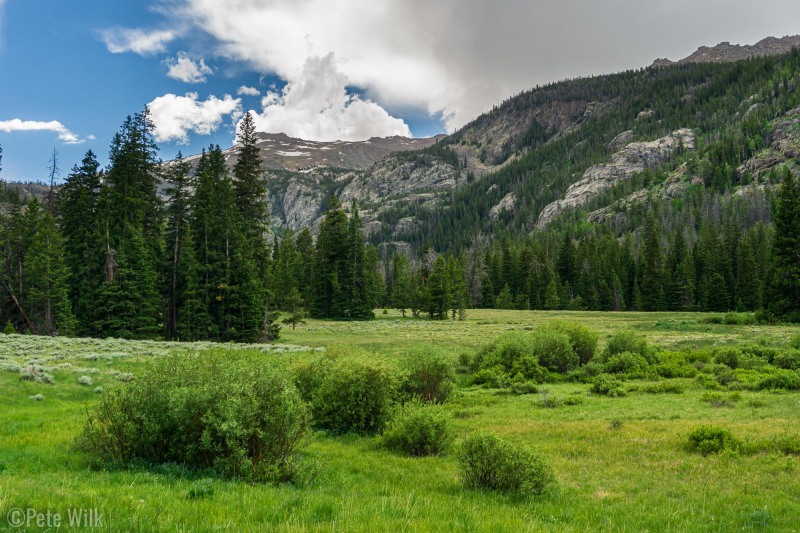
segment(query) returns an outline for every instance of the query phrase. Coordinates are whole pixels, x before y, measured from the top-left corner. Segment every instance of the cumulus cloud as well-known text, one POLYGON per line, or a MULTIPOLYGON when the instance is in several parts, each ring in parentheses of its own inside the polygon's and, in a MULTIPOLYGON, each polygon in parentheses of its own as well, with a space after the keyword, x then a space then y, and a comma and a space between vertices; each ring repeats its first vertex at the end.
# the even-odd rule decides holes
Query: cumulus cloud
POLYGON ((443 115, 448 131, 456 128, 510 96, 535 85, 569 77, 602 73, 647 65, 657 57, 683 58, 701 44, 715 44, 720 41, 753 42, 769 34, 797 33, 796 21, 800 14, 800 3, 789 4, 784 0, 764 0, 755 11, 751 0, 731 0, 658 2, 654 0, 616 0, 610 3, 593 0, 509 0, 501 2, 482 0, 336 0, 170 0, 165 9, 177 24, 187 24, 213 38, 218 55, 247 63, 256 71, 276 73, 286 80, 296 79, 308 58, 333 52, 340 61, 339 68, 352 85, 366 90, 372 100, 389 109, 422 108, 434 116, 443 115), (774 18, 776 12, 782 13, 781 21, 774 18))
POLYGON ((5 132, 30 131, 50 131, 56 133, 58 138, 66 144, 79 144, 84 142, 84 140, 64 126, 60 121, 32 121, 15 118, 10 120, 0 121, 0 131, 5 132))
POLYGON ((100 32, 100 36, 109 51, 116 54, 119 53, 131 52, 141 55, 150 55, 166 51, 166 45, 171 42, 179 36, 179 32, 172 30, 147 30, 135 28, 118 28, 105 29, 100 32))
POLYGON ((380 106, 373 102, 348 93, 348 77, 338 70, 333 53, 322 57, 311 57, 306 60, 303 70, 291 78, 281 92, 269 91, 262 100, 262 110, 254 116, 257 130, 274 133, 285 133, 291 136, 305 139, 322 141, 343 140, 351 141, 362 140, 375 136, 381 137, 397 135, 411 136, 410 130, 403 120, 393 117, 380 106))
POLYGON ((237 91, 237 95, 260 96, 260 91, 253 87, 245 86, 241 86, 237 91))
POLYGON ((155 139, 160 142, 169 141, 176 141, 180 144, 187 144, 189 133, 207 135, 216 131, 222 123, 224 118, 230 116, 234 122, 242 115, 241 100, 226 94, 220 99, 213 95, 209 96, 206 100, 199 100, 198 93, 190 93, 180 96, 170 93, 157 97, 148 104, 151 118, 155 127, 154 132, 155 139))
POLYGON ((191 84, 206 82, 206 76, 212 74, 213 70, 206 65, 202 57, 197 61, 193 60, 186 52, 178 52, 177 58, 167 58, 164 62, 168 67, 167 77, 191 84))

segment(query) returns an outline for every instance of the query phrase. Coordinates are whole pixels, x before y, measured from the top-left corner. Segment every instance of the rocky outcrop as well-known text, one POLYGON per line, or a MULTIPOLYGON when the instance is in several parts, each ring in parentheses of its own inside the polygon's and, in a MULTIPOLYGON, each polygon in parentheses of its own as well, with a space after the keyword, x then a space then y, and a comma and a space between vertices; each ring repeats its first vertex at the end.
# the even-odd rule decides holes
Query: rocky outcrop
POLYGON ((676 62, 661 58, 654 61, 651 67, 664 67, 676 64, 695 63, 709 63, 732 62, 752 58, 783 54, 789 52, 794 48, 800 48, 800 35, 779 38, 768 37, 753 45, 733 45, 728 42, 724 42, 712 47, 703 46, 689 56, 676 62))
POLYGON ((610 149, 615 152, 621 149, 634 141, 634 133, 631 129, 627 131, 623 132, 616 136, 610 141, 609 146, 610 149))
POLYGON ((491 208, 489 215, 491 221, 496 221, 504 211, 510 213, 514 213, 516 209, 516 195, 513 193, 507 193, 496 205, 491 208))
POLYGON ((785 165, 792 169, 797 169, 800 158, 800 106, 788 112, 784 116, 771 121, 772 131, 770 139, 770 146, 760 152, 737 168, 739 175, 749 174, 755 180, 760 180, 773 169, 780 168, 785 165))
POLYGON ((695 134, 689 129, 681 129, 655 141, 630 143, 611 157, 609 162, 593 166, 586 170, 581 180, 569 187, 566 192, 564 198, 547 205, 541 213, 536 224, 536 229, 543 229, 555 218, 566 211, 583 207, 601 193, 609 189, 619 182, 630 178, 648 168, 653 168, 663 165, 679 149, 695 149, 695 134))

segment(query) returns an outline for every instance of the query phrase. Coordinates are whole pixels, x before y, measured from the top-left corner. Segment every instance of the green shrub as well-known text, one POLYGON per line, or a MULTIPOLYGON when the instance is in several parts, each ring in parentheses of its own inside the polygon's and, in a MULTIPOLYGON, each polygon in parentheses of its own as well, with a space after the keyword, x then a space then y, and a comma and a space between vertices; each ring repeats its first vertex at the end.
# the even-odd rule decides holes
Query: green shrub
POLYGON ((570 406, 578 405, 583 404, 585 400, 585 396, 580 393, 574 393, 564 398, 564 404, 570 406))
POLYGON ((508 387, 511 381, 503 366, 498 365, 491 368, 485 368, 478 371, 473 375, 472 380, 474 384, 483 386, 485 388, 504 388, 508 387))
POLYGON ((724 450, 738 451, 741 446, 741 442, 737 439, 727 430, 711 425, 704 425, 696 428, 689 433, 688 438, 688 447, 690 451, 694 451, 706 456, 706 455, 718 453, 724 450))
POLYGON ((540 397, 538 403, 539 406, 545 408, 555 408, 559 407, 564 403, 562 399, 552 394, 548 391, 544 390, 545 391, 541 391, 540 397))
POLYGON ((584 365, 590 362, 595 354, 598 342, 598 336, 594 331, 583 325, 575 322, 565 321, 557 321, 546 324, 545 328, 551 329, 557 332, 566 334, 574 352, 578 357, 580 365, 584 365))
POLYGON ((519 395, 536 394, 540 391, 536 383, 532 381, 514 381, 511 385, 511 390, 514 394, 519 395))
POLYGON ((751 313, 739 313, 729 312, 724 315, 722 322, 727 325, 752 325, 756 323, 756 318, 755 314, 751 313))
POLYGON ((680 394, 684 392, 684 387, 682 384, 672 381, 663 381, 652 384, 645 385, 640 388, 641 392, 648 394, 660 394, 665 393, 680 394))
POLYGON ((418 400, 413 400, 396 409, 380 440, 380 444, 387 449, 410 456, 422 456, 441 455, 447 452, 454 437, 451 415, 440 405, 426 404, 418 400))
POLYGON ((485 432, 478 432, 467 437, 463 443, 459 459, 463 481, 466 487, 527 494, 541 494, 555 485, 555 479, 551 468, 544 459, 527 448, 510 443, 493 434, 485 432))
POLYGON ((776 367, 789 370, 800 370, 800 350, 794 349, 785 349, 787 350, 782 350, 775 355, 772 362, 776 367))
POLYGON ((95 460, 124 463, 141 462, 155 464, 174 463, 200 469, 211 468, 223 475, 259 481, 277 482, 294 479, 296 471, 296 455, 307 434, 310 417, 308 406, 301 398, 289 375, 261 352, 215 350, 189 356, 185 355, 155 359, 135 381, 102 396, 98 405, 91 411, 85 428, 78 440, 78 448, 95 460))
MULTIPOLYGON (((531 379, 541 383, 548 372, 539 363, 534 351, 534 343, 531 335, 519 332, 507 332, 497 338, 489 345, 477 353, 474 362, 474 368, 478 371, 490 369, 494 373, 504 373, 509 377, 521 373, 525 379, 531 379)), ((475 382, 489 383, 488 374, 482 378, 475 382)))
POLYGON ((720 392, 705 391, 701 396, 699 400, 710 404, 712 407, 733 407, 734 403, 739 401, 741 398, 740 394, 737 392, 727 395, 720 392))
POLYGON ((769 374, 757 383, 757 390, 770 390, 774 389, 795 390, 800 389, 800 375, 796 371, 780 369, 776 369, 769 374))
POLYGON ((551 371, 563 374, 579 366, 580 362, 579 356, 575 353, 570 342, 570 339, 567 334, 545 329, 540 329, 533 333, 532 337, 533 353, 537 358, 540 365, 551 371))
POLYGON ((590 390, 594 393, 614 397, 624 396, 626 392, 620 380, 613 376, 608 374, 601 374, 595 378, 590 390))
POLYGON ((639 372, 648 367, 648 363, 646 359, 640 355, 630 352, 622 352, 609 357, 604 366, 605 373, 632 373, 639 372))
POLYGON ((16 331, 10 320, 8 320, 5 325, 2 332, 3 334, 8 335, 14 334, 17 332, 16 331))
POLYGON ((800 333, 798 333, 791 338, 789 344, 790 347, 796 350, 800 350, 800 333))
POLYGON ((441 349, 429 345, 425 345, 414 350, 410 353, 405 361, 406 378, 403 387, 403 391, 411 395, 416 396, 427 402, 445 402, 455 386, 455 371, 451 360, 441 349))
POLYGON ((339 434, 349 433, 366 434, 374 434, 381 431, 388 419, 393 403, 396 399, 404 379, 404 374, 395 364, 379 356, 366 354, 357 350, 349 354, 342 354, 331 357, 329 366, 311 395, 311 401, 315 426, 339 434))
POLYGON ((614 355, 628 352, 640 355, 650 363, 657 363, 656 355, 652 352, 646 339, 642 336, 638 335, 634 332, 622 330, 613 334, 606 345, 603 355, 603 359, 606 360, 614 355))

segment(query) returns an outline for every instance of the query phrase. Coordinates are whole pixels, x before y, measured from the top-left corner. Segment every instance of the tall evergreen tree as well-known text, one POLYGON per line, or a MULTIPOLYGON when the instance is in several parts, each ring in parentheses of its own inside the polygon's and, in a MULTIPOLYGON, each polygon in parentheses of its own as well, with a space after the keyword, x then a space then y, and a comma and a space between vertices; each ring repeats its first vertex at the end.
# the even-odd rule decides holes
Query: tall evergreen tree
POLYGON ((800 185, 789 169, 783 168, 783 181, 778 200, 778 208, 775 219, 776 230, 773 248, 773 271, 771 279, 769 306, 771 311, 777 315, 800 321, 800 185))
POLYGON ((100 233, 99 208, 99 198, 101 186, 101 176, 99 172, 99 164, 94 153, 88 150, 80 165, 74 167, 59 191, 57 206, 57 212, 60 218, 61 233, 64 237, 65 260, 69 270, 69 296, 73 306, 73 313, 76 319, 76 333, 83 335, 95 335, 100 333, 93 328, 97 312, 96 297, 103 280, 103 251, 100 233))
POLYGON ((62 238, 51 213, 40 209, 38 201, 34 199, 28 206, 29 218, 34 224, 32 233, 25 256, 25 270, 27 277, 27 289, 25 293, 25 306, 32 325, 33 333, 47 335, 70 335, 74 328, 74 319, 68 293, 69 270, 64 260, 64 247, 62 238))

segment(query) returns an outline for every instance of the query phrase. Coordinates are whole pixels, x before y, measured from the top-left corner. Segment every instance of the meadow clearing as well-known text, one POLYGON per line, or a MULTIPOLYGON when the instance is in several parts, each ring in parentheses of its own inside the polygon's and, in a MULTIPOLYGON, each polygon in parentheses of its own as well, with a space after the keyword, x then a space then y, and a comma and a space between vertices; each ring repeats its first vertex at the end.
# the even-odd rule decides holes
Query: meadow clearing
POLYGON ((458 367, 458 388, 445 405, 452 414, 459 439, 477 430, 488 430, 538 451, 552 466, 557 482, 555 490, 532 497, 463 488, 454 452, 440 457, 410 458, 381 449, 374 437, 313 432, 302 455, 319 466, 313 480, 303 486, 256 484, 204 475, 176 466, 92 469, 73 446, 91 408, 104 394, 133 380, 154 360, 175 351, 190 353, 212 347, 210 343, 175 344, 166 342, 50 338, 0 334, 0 531, 16 530, 6 517, 15 509, 61 512, 65 517, 69 509, 97 509, 103 517, 100 529, 111 531, 389 531, 729 531, 736 530, 797 531, 800 527, 800 456, 767 447, 747 453, 698 454, 686 450, 687 434, 703 423, 723 427, 747 444, 800 435, 800 391, 720 389, 710 398, 708 385, 692 377, 661 379, 677 385, 677 393, 645 394, 652 379, 626 379, 627 394, 618 398, 591 393, 588 383, 566 381, 542 384, 534 395, 471 385, 464 359, 506 331, 529 331, 546 322, 565 319, 588 326, 600 335, 600 347, 617 331, 630 330, 645 336, 650 344, 669 351, 747 344, 785 347, 800 327, 784 325, 732 325, 703 323, 705 315, 689 313, 624 313, 473 310, 463 322, 404 319, 392 311, 371 322, 334 322, 310 320, 293 331, 285 326, 280 345, 270 346, 225 345, 225 350, 259 349, 283 363, 333 344, 357 346, 400 360, 423 342, 442 347, 458 367), (32 365, 52 383, 21 380, 19 375, 32 365), (582 396, 576 405, 551 400, 582 396))

